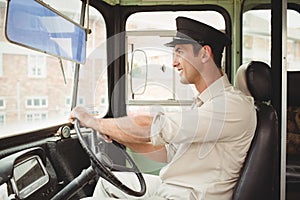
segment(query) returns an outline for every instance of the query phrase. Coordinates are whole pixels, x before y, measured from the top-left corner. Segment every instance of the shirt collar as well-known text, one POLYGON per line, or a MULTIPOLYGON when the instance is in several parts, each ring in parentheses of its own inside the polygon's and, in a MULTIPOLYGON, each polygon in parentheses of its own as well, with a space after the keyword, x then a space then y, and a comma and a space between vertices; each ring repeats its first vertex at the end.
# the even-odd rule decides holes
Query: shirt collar
POLYGON ((203 102, 203 103, 214 97, 218 95, 219 93, 224 91, 226 87, 231 86, 231 83, 230 83, 226 74, 225 74, 222 76, 206 88, 202 93, 198 94, 195 98, 196 101, 203 102))

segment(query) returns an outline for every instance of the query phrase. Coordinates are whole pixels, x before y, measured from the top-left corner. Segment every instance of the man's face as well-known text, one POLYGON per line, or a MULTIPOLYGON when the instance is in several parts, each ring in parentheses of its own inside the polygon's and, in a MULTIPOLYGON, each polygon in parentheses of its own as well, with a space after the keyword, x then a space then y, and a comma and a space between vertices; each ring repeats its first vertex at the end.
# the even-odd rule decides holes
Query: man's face
POLYGON ((174 47, 174 56, 173 67, 177 68, 177 69, 179 73, 181 83, 186 84, 194 84, 201 78, 200 73, 200 69, 201 65, 199 57, 199 53, 195 55, 193 50, 193 46, 190 44, 179 44, 174 47))

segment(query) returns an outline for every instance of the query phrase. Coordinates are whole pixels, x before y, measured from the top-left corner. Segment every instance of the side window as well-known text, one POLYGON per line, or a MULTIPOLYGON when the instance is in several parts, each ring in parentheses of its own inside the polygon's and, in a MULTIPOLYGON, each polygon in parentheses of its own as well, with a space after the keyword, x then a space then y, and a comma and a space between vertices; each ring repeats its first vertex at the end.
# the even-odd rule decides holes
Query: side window
POLYGON ((292 10, 288 10, 287 15, 287 24, 288 28, 287 33, 288 38, 287 43, 287 61, 288 71, 300 71, 300 22, 299 24, 300 18, 300 14, 298 11, 292 10))
POLYGON ((172 67, 173 59, 173 48, 165 47, 164 44, 172 40, 176 33, 176 17, 183 16, 191 18, 208 24, 220 30, 225 30, 225 21, 223 16, 219 13, 215 11, 180 11, 176 12, 142 12, 133 14, 128 19, 126 25, 127 59, 127 110, 129 115, 144 112, 156 112, 162 109, 166 112, 182 109, 189 108, 193 98, 196 94, 196 90, 190 85, 181 84, 179 79, 178 72, 172 67))
POLYGON ((288 30, 287 31, 287 71, 288 69, 287 76, 287 107, 287 152, 288 156, 287 163, 289 165, 293 165, 295 161, 299 161, 300 149, 300 116, 300 92, 297 86, 300 80, 300 23, 299 25, 300 18, 300 13, 293 10, 288 10, 287 21, 288 30))
MULTIPOLYGON (((243 54, 242 58, 243 63, 253 60, 257 60, 265 62, 270 65, 271 57, 271 10, 251 10, 243 13, 243 54)), ((300 71, 300 23, 299 25, 300 16, 299 12, 292 10, 288 9, 287 14, 287 63, 288 71, 300 71)))
MULTIPOLYGON (((220 13, 213 11, 193 11, 183 12, 150 12, 144 13, 142 12, 131 15, 128 19, 126 24, 127 60, 127 72, 126 76, 127 92, 126 98, 127 110, 127 115, 133 115, 145 113, 149 114, 156 113, 160 111, 165 112, 180 111, 186 109, 190 109, 193 97, 197 94, 195 88, 191 85, 185 85, 180 82, 177 70, 172 67, 173 61, 173 48, 164 47, 164 44, 170 42, 176 33, 176 17, 183 16, 191 18, 208 24, 218 29, 225 30, 225 21, 223 17, 220 13)), ((148 173, 157 174, 159 170, 164 164, 151 161, 133 152, 129 151, 140 168, 143 172, 148 173)))
MULTIPOLYGON (((287 12, 287 74, 287 125, 287 153, 290 159, 293 155, 299 157, 300 153, 300 122, 299 118, 300 110, 300 93, 297 87, 300 80, 300 35, 300 13, 294 10, 288 9, 287 12)), ((258 60, 266 62, 270 65, 271 53, 271 10, 250 10, 243 14, 243 63, 253 60, 258 60)))
POLYGON ((271 12, 267 10, 251 10, 243 13, 243 35, 242 42, 243 46, 242 53, 243 51, 242 62, 244 63, 248 62, 252 60, 257 60, 262 61, 270 65, 271 57, 271 12))

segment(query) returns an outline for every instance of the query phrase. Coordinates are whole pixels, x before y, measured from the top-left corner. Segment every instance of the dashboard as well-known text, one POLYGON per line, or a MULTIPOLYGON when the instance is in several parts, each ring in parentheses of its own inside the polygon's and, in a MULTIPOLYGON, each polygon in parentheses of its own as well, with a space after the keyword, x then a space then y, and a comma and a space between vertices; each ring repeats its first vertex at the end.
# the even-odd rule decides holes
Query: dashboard
POLYGON ((11 180, 12 185, 15 193, 18 194, 19 198, 23 199, 27 197, 48 183, 49 179, 49 175, 46 170, 46 168, 42 162, 40 157, 36 155, 27 158, 23 161, 15 165, 13 171, 13 177, 11 180))
POLYGON ((0 162, 0 200, 23 199, 43 199, 48 196, 52 196, 54 194, 57 181, 55 176, 51 172, 51 167, 47 161, 45 153, 43 149, 38 147, 24 150, 1 159, 0 162))
MULTIPOLYGON (((31 137, 26 134, 15 137, 6 138, 1 140, 0 157, 0 200, 17 200, 21 199, 30 200, 51 200, 49 199, 63 200, 68 199, 73 200, 77 200, 88 196, 92 196, 96 184, 97 176, 89 177, 83 177, 84 181, 81 180, 80 184, 77 183, 78 179, 83 172, 91 166, 90 158, 83 149, 76 135, 65 138, 58 135, 52 135, 46 138, 35 138, 41 132, 33 132, 31 137)), ((56 126, 54 130, 58 130, 56 126)))

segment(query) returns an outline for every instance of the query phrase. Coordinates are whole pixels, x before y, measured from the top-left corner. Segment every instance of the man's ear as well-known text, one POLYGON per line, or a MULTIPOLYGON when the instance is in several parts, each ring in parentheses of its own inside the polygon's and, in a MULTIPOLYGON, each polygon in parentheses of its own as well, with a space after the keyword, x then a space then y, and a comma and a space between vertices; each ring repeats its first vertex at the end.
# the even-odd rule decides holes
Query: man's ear
POLYGON ((202 62, 206 62, 211 58, 213 57, 212 50, 210 46, 208 45, 204 45, 201 50, 202 50, 201 53, 201 58, 202 62))
POLYGON ((208 45, 204 45, 203 48, 204 52, 203 55, 205 58, 208 57, 212 57, 213 55, 212 54, 212 50, 210 46, 208 45))

